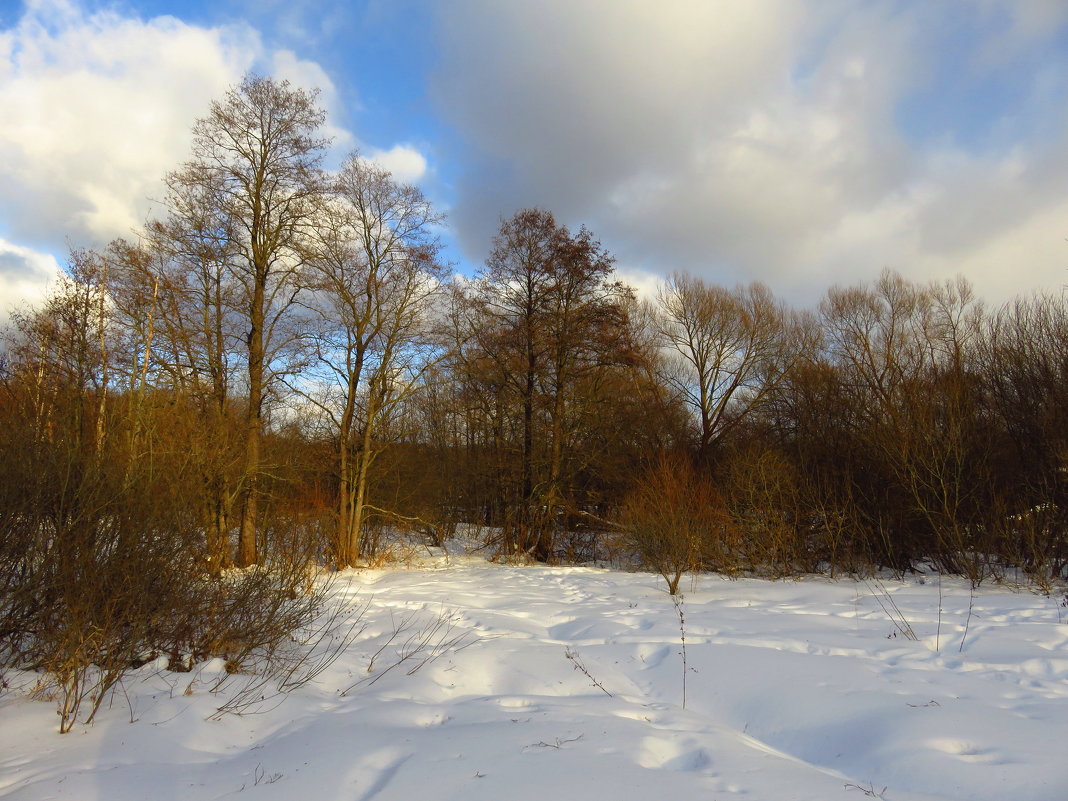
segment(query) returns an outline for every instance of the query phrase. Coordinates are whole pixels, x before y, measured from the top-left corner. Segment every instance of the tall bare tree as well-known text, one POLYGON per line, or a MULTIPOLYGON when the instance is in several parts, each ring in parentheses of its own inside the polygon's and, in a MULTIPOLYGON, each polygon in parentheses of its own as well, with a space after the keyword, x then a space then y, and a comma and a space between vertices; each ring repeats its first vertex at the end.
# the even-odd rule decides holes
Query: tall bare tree
POLYGON ((244 343, 238 300, 238 284, 232 273, 230 218, 210 204, 209 186, 181 183, 173 175, 167 198, 168 214, 150 223, 137 247, 118 241, 107 249, 114 265, 111 286, 116 308, 131 334, 129 385, 142 397, 148 385, 183 400, 197 419, 197 441, 188 443, 198 456, 194 461, 201 482, 207 560, 215 569, 231 563, 233 555, 229 542, 232 515, 241 469, 233 393, 244 343))
MULTIPOLYGON (((526 209, 503 221, 487 263, 472 286, 468 298, 470 333, 466 360, 494 390, 498 414, 514 399, 519 409, 519 473, 515 496, 512 547, 544 560, 551 558, 556 520, 569 502, 566 476, 574 421, 583 413, 583 403, 576 390, 580 383, 593 381, 599 369, 628 359, 628 307, 631 291, 613 279, 613 259, 585 227, 573 234, 544 209, 526 209)), ((497 419, 498 434, 504 442, 503 419, 497 419)))
POLYGON ((236 282, 236 309, 244 327, 247 405, 245 420, 245 458, 237 565, 249 565, 257 560, 257 525, 265 406, 286 339, 285 325, 301 285, 313 220, 324 185, 320 165, 327 141, 317 135, 326 117, 317 102, 317 93, 291 87, 289 83, 250 75, 210 107, 209 114, 194 125, 192 159, 169 179, 172 213, 194 215, 196 224, 216 232, 228 272, 236 282), (205 207, 185 202, 194 195, 205 207))
POLYGON ((311 261, 309 305, 319 320, 315 349, 318 363, 326 369, 329 389, 325 395, 304 392, 329 418, 336 447, 338 478, 336 560, 339 566, 354 564, 360 555, 371 467, 386 441, 386 430, 398 407, 419 387, 422 376, 442 355, 432 330, 431 307, 442 290, 443 270, 436 257, 440 248, 434 231, 441 219, 418 188, 395 181, 389 173, 354 154, 345 162, 319 212, 315 253, 311 261))

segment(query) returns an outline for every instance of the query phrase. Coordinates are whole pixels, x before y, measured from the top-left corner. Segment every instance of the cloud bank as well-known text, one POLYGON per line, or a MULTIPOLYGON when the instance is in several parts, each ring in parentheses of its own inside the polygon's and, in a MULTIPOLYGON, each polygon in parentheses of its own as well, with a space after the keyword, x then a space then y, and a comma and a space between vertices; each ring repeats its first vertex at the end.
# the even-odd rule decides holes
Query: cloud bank
POLYGON ((759 279, 796 304, 813 304, 829 285, 871 279, 886 265, 920 281, 965 274, 990 301, 1068 282, 1068 40, 1068 5, 1059 0, 963 0, 953 3, 910 3, 890 0, 608 0, 516 2, 407 0, 401 12, 384 13, 378 0, 335 14, 315 0, 286 5, 274 0, 255 18, 253 0, 225 0, 215 19, 244 14, 273 28, 234 22, 195 24, 171 16, 137 17, 124 5, 90 12, 77 0, 31 0, 0 40, 0 315, 14 299, 38 287, 66 243, 95 246, 140 226, 162 192, 160 178, 187 157, 190 124, 250 68, 320 90, 335 140, 333 161, 360 141, 343 126, 355 109, 345 108, 333 80, 376 88, 359 114, 384 122, 387 140, 361 150, 405 181, 429 183, 445 208, 467 267, 484 259, 499 218, 526 206, 543 205, 569 224, 586 223, 618 257, 622 273, 643 280, 682 268, 724 284, 759 279), (378 54, 375 60, 345 61, 353 52, 378 54))
POLYGON ((990 301, 1066 282, 1068 221, 1068 119, 1062 99, 1068 86, 1063 36, 1067 9, 1062 3, 985 0, 953 4, 757 1, 743 3, 621 0, 527 4, 470 0, 450 4, 439 20, 444 49, 433 87, 438 106, 465 141, 452 220, 470 259, 482 258, 498 218, 529 204, 548 207, 566 220, 590 224, 628 269, 662 273, 684 268, 724 284, 760 278, 794 301, 810 304, 833 283, 870 279, 885 265, 921 281, 965 274, 990 301))

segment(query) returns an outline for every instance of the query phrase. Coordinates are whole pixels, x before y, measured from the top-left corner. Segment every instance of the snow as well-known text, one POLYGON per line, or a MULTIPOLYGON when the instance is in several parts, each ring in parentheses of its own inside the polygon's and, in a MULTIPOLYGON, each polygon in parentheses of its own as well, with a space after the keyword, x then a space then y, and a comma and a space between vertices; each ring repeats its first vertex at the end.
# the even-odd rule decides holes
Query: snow
POLYGON ((1063 801, 1068 797, 1068 613, 1055 599, 995 585, 971 593, 963 581, 943 579, 940 592, 935 580, 864 582, 815 578, 783 582, 703 576, 684 582, 685 709, 680 619, 662 580, 649 574, 574 567, 503 566, 471 555, 429 559, 419 568, 352 571, 337 578, 335 592, 363 611, 362 629, 346 652, 317 678, 283 698, 266 691, 238 715, 210 718, 249 679, 234 675, 215 693, 211 684, 225 674, 218 659, 190 673, 171 673, 149 664, 132 675, 94 723, 60 737, 53 704, 10 690, 0 700, 0 799, 304 799, 314 801, 614 799, 683 798, 791 801, 879 797, 893 801, 932 801, 936 799, 1063 801), (919 639, 909 640, 883 609, 891 598, 919 639))

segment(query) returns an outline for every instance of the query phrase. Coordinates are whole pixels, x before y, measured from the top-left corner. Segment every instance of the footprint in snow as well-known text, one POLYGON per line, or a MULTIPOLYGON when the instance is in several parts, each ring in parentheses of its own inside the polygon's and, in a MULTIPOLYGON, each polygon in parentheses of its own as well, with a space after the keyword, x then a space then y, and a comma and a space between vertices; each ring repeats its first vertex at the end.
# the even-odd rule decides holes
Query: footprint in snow
POLYGON ((519 709, 537 711, 537 706, 528 698, 517 696, 501 696, 496 699, 497 705, 504 709, 519 709))
POLYGON ((639 658, 645 665, 645 669, 654 668, 660 665, 663 661, 671 652, 671 647, 665 646, 642 645, 638 649, 637 653, 639 658))
POLYGON ((991 749, 984 749, 966 741, 951 739, 934 739, 930 744, 933 749, 957 758, 965 762, 976 764, 1005 764, 1008 760, 1001 756, 995 751, 991 749))
POLYGON ((705 749, 694 746, 693 742, 688 740, 680 741, 653 736, 643 739, 637 762, 643 767, 650 769, 668 770, 684 772, 705 771, 712 765, 712 759, 705 749))

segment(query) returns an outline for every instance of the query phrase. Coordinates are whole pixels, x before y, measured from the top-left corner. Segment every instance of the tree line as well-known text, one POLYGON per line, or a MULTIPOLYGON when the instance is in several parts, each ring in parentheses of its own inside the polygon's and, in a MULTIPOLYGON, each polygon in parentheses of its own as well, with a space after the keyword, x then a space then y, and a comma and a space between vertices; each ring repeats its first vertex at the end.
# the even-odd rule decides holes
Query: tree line
MULTIPOLYGON (((1068 308, 1062 295, 1033 296, 988 310, 962 279, 920 285, 887 270, 873 283, 830 289, 815 310, 792 310, 759 282, 728 289, 676 272, 647 300, 616 278, 612 255, 586 227, 573 230, 542 209, 524 209, 503 220, 485 262, 471 278, 451 276, 439 239, 443 218, 419 191, 354 153, 334 172, 324 168, 323 114, 314 94, 264 77, 247 77, 194 125, 190 160, 168 175, 160 213, 131 239, 72 254, 68 270, 42 305, 13 314, 0 373, 0 523, 5 527, 4 591, 10 599, 49 561, 99 563, 130 547, 166 555, 158 569, 181 562, 195 578, 291 557, 345 568, 373 557, 383 528, 406 527, 441 542, 461 523, 481 525, 500 555, 550 561, 596 559, 622 547, 665 575, 674 592, 685 569, 784 575, 813 571, 862 573, 881 566, 905 571, 925 562, 978 583, 1014 569, 1043 586, 1064 575, 1068 559, 1068 308)), ((22 625, 7 619, 5 638, 22 625)))

